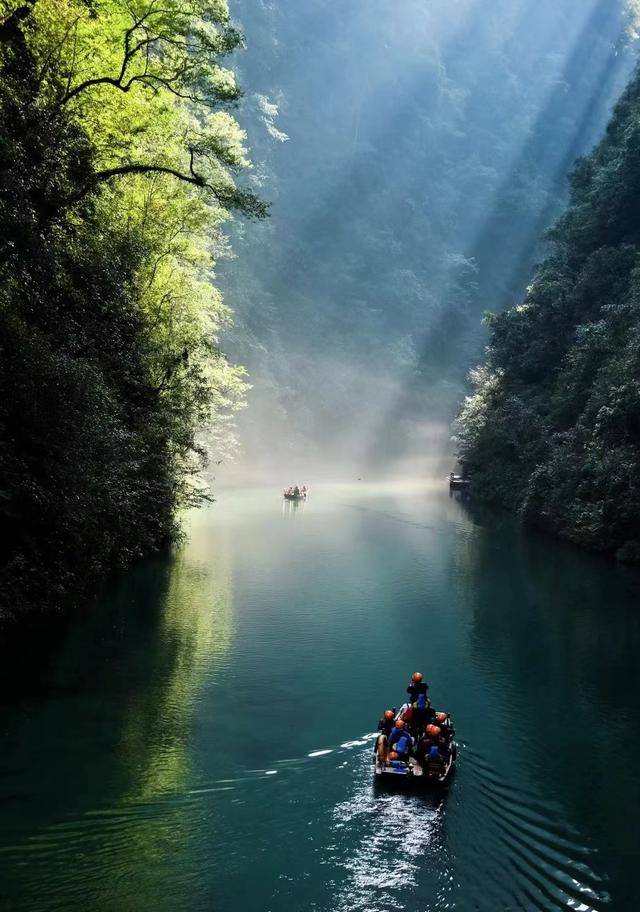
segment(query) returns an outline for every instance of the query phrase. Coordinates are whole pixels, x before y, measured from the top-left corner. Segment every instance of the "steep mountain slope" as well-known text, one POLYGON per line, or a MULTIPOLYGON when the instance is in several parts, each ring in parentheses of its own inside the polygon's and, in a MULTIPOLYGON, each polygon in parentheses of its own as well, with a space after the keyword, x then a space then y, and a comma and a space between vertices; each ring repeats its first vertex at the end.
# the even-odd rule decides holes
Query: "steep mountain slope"
POLYGON ((239 113, 252 139, 255 184, 273 204, 269 226, 242 226, 233 242, 239 258, 218 264, 219 279, 238 318, 229 349, 249 370, 253 387, 242 423, 249 456, 259 461, 271 452, 275 465, 299 455, 302 463, 348 459, 384 463, 403 453, 428 450, 430 429, 437 425, 446 447, 449 423, 463 394, 465 373, 480 356, 486 340, 479 317, 489 307, 498 311, 518 301, 542 252, 540 237, 566 205, 567 175, 575 158, 593 148, 631 74, 634 53, 626 42, 625 0, 497 0, 493 3, 408 0, 398 5, 379 0, 338 5, 330 0, 233 0, 231 10, 246 34, 250 53, 239 57, 243 84, 252 87, 239 113))
POLYGON ((640 560, 640 74, 636 74, 615 110, 605 136, 592 154, 577 163, 573 176, 570 206, 550 233, 551 249, 522 304, 490 319, 491 336, 486 365, 474 374, 475 392, 466 402, 459 419, 460 454, 473 474, 475 491, 482 497, 520 511, 526 521, 588 547, 629 560, 640 560))

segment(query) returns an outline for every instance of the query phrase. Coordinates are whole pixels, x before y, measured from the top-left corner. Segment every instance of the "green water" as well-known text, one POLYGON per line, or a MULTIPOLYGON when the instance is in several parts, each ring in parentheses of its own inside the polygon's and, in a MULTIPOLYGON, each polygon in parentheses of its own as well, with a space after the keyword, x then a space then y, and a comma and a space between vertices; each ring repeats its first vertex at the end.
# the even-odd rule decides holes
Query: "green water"
POLYGON ((0 910, 124 912, 354 910, 373 912, 445 910, 602 910, 633 912, 639 908, 640 693, 640 576, 508 525, 480 522, 440 487, 357 486, 316 488, 306 505, 283 505, 276 491, 221 492, 218 503, 192 519, 189 542, 172 558, 146 562, 113 585, 89 616, 74 623, 61 642, 41 651, 37 671, 18 655, 9 661, 17 694, 5 699, 0 734, 0 910), (437 707, 453 712, 461 748, 456 778, 445 795, 409 795, 377 790, 372 780, 371 735, 381 709, 402 699, 408 675, 423 670, 437 707))

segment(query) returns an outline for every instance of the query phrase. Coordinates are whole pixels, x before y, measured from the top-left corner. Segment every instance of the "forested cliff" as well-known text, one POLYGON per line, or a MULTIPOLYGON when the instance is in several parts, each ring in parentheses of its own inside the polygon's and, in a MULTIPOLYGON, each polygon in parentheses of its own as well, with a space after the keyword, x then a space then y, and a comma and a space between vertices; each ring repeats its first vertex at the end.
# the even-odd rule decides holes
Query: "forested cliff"
POLYGON ((467 399, 458 421, 460 453, 473 477, 474 491, 484 499, 519 510, 527 522, 585 546, 632 561, 640 561, 640 74, 635 75, 615 110, 605 136, 590 156, 579 160, 572 175, 570 207, 549 233, 550 249, 522 303, 497 316, 489 316, 490 338, 486 364, 472 374, 476 392, 467 399))
POLYGON ((231 72, 220 62, 243 42, 230 20, 225 0, 31 0, 4 2, 0 28, 0 534, 3 542, 1 615, 61 604, 70 593, 80 594, 109 567, 120 566, 172 539, 177 509, 202 497, 196 473, 206 454, 197 432, 208 427, 214 455, 224 446, 224 427, 241 401, 245 384, 242 371, 227 363, 217 344, 230 315, 209 280, 221 224, 233 209, 259 218, 265 207, 252 192, 238 187, 234 175, 245 166, 244 135, 228 110, 241 95, 231 72))
POLYGON ((567 176, 576 157, 589 152, 603 133, 613 106, 631 77, 634 55, 626 0, 492 0, 491 4, 469 0, 407 0, 390 6, 387 0, 335 4, 335 0, 232 0, 232 10, 246 33, 249 51, 237 58, 247 94, 239 114, 250 136, 256 172, 272 205, 268 225, 239 225, 233 245, 238 258, 219 262, 219 279, 237 314, 229 350, 249 369, 253 389, 240 420, 250 465, 266 460, 268 478, 293 463, 302 477, 351 466, 355 475, 404 471, 405 456, 449 451, 450 422, 464 393, 467 370, 481 358, 486 339, 481 320, 485 309, 501 310, 517 303, 543 253, 542 236, 567 203, 567 176))

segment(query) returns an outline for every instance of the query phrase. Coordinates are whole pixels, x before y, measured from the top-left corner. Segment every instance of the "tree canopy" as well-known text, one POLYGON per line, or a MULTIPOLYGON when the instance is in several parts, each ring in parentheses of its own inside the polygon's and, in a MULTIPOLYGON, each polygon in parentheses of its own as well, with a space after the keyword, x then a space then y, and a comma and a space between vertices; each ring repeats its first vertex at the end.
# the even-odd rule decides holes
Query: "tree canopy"
POLYGON ((206 437, 217 459, 233 444, 233 414, 241 406, 246 385, 243 370, 228 363, 219 348, 220 335, 232 317, 211 280, 215 258, 224 241, 220 229, 233 212, 263 218, 267 208, 250 187, 238 184, 239 173, 249 167, 242 131, 231 113, 241 93, 223 60, 243 42, 224 1, 27 0, 2 4, 0 31, 0 342, 1 521, 11 546, 3 555, 3 610, 57 602, 107 569, 164 544, 176 534, 176 511, 206 496, 197 473, 206 460, 206 437))

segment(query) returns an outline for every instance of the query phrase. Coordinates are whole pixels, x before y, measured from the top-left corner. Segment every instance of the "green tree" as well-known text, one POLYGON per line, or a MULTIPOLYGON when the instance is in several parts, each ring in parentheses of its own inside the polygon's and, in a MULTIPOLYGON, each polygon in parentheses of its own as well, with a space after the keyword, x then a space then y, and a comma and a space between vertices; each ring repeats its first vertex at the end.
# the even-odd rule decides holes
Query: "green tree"
POLYGON ((486 366, 471 376, 476 390, 466 401, 458 419, 460 453, 473 474, 476 494, 520 512, 527 522, 585 546, 629 560, 640 560, 640 249, 640 73, 636 74, 617 106, 603 140, 590 156, 577 162, 573 175, 571 205, 549 234, 550 250, 522 304, 490 319, 491 338, 486 366))
POLYGON ((15 613, 32 606, 56 604, 92 584, 109 566, 119 566, 171 540, 177 530, 177 511, 207 496, 198 474, 208 455, 202 437, 208 433, 222 452, 228 445, 233 414, 243 403, 244 371, 229 364, 219 349, 220 335, 232 317, 210 280, 222 225, 234 210, 248 217, 264 217, 267 208, 254 192, 237 184, 238 172, 248 167, 243 133, 229 112, 240 91, 222 62, 243 40, 230 22, 226 2, 76 2, 65 0, 31 0, 4 4, 0 32, 0 345, 1 525, 10 546, 3 555, 2 611, 15 613))

